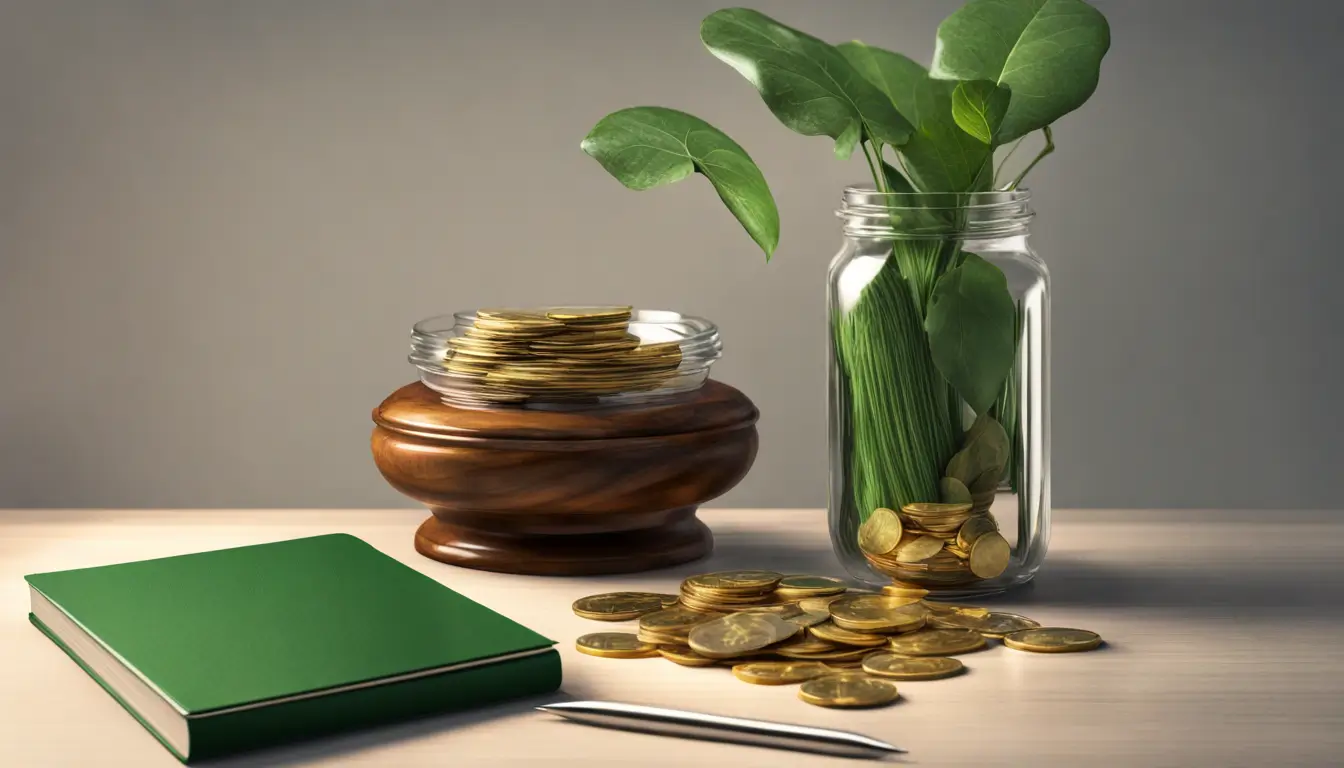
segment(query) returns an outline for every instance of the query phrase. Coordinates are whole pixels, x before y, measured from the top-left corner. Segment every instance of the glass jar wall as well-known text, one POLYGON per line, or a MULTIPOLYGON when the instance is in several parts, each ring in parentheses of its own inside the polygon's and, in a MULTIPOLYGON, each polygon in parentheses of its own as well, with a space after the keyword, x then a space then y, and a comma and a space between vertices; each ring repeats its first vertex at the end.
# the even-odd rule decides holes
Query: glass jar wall
POLYGON ((1049 535, 1049 281, 1046 266, 1028 244, 1029 193, 1025 190, 968 194, 880 193, 870 188, 847 188, 838 216, 843 220, 844 242, 828 274, 830 469, 829 518, 833 547, 849 575, 871 587, 895 584, 928 590, 934 597, 961 598, 999 592, 1032 579, 1045 557, 1049 535), (991 408, 981 422, 945 381, 931 357, 924 321, 937 279, 966 260, 971 253, 1000 268, 1015 306, 1016 360, 991 408), (964 505, 949 504, 944 479, 982 425, 997 420, 1008 440, 1002 466, 957 492, 972 492, 964 505), (900 545, 884 556, 859 546, 859 527, 878 509, 890 509, 899 521, 900 545), (1007 545, 978 538, 996 529, 1007 545))

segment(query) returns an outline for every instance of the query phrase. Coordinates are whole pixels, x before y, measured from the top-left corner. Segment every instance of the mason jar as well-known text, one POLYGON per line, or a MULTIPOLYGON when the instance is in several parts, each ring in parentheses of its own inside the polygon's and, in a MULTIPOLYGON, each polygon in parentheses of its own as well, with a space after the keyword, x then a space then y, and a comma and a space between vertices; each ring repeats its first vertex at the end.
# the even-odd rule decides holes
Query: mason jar
MULTIPOLYGON (((834 549, 849 575, 870 588, 892 585, 928 590, 933 597, 962 598, 998 593, 1031 580, 1045 558, 1050 529, 1049 448, 1049 280, 1046 265, 1029 245, 1030 195, 1027 190, 958 194, 926 193, 884 193, 858 186, 846 188, 839 212, 845 239, 828 272, 829 352, 829 526, 834 549), (921 502, 941 502, 929 494, 977 418, 934 366, 923 321, 933 287, 940 276, 965 259, 966 252, 980 257, 1002 270, 1015 307, 1016 358, 989 413, 1007 433, 1008 456, 997 482, 982 483, 967 514, 986 517, 976 532, 996 528, 1008 546, 996 541, 1003 569, 991 576, 973 573, 962 518, 940 512, 935 525, 910 514, 923 509, 921 502), (894 510, 903 523, 903 543, 919 534, 933 537, 923 544, 945 543, 935 556, 920 560, 875 557, 859 546, 859 528, 876 509, 894 510)), ((937 510, 963 509, 935 503, 937 510)))

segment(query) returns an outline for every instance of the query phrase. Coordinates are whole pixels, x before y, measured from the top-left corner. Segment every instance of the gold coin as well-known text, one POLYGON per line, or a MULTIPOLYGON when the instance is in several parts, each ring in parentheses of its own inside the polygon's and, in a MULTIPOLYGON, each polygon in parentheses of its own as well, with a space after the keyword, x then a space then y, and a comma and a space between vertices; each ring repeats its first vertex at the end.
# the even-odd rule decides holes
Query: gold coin
POLYGON ((881 677, 905 680, 931 680, 949 677, 964 672, 965 666, 960 660, 946 657, 924 657, 912 658, 899 656, 893 653, 880 653, 869 655, 863 659, 862 666, 864 672, 881 677))
POLYGON ((832 622, 824 622, 808 628, 809 634, 821 640, 843 645, 865 647, 875 647, 885 645, 889 638, 885 635, 857 632, 842 628, 832 622))
POLYGON ((763 593, 771 591, 776 588, 783 576, 775 572, 755 570, 739 570, 735 571, 725 571, 693 576, 685 580, 683 584, 697 590, 720 591, 742 594, 763 593))
POLYGON ((878 632, 909 631, 924 625, 929 612, 916 598, 899 598, 886 595, 848 595, 828 607, 833 622, 842 628, 860 632, 878 632))
POLYGON ((985 638, 977 632, 967 629, 953 628, 951 629, 928 629, 891 638, 888 646, 897 653, 908 656, 943 656, 969 652, 983 648, 986 644, 985 638))
POLYGON ((832 670, 820 662, 750 662, 732 666, 733 675, 744 682, 760 685, 783 685, 794 684, 822 676, 832 674, 832 670))
POLYGON ((791 619, 799 616, 805 612, 795 603, 784 603, 786 604, 764 605, 739 608, 737 612, 751 612, 770 613, 785 619, 791 619))
POLYGON ((753 607, 763 607, 746 604, 723 602, 708 600, 703 600, 690 594, 682 594, 681 603, 686 607, 697 611, 719 615, 743 611, 753 607))
POLYGON ((916 563, 927 560, 937 554, 943 548, 944 543, 941 539, 930 536, 922 536, 901 546, 896 550, 895 557, 899 563, 916 563))
POLYGON ((797 625, 801 628, 808 628, 830 620, 830 616, 829 612, 809 612, 800 610, 797 614, 781 617, 788 621, 797 625))
POLYGON ((930 593, 924 588, 900 586, 894 584, 882 587, 881 593, 895 597, 905 597, 922 598, 930 593))
POLYGON ((874 648, 862 647, 835 647, 829 650, 810 653, 804 653, 794 650, 789 650, 784 652, 774 651, 777 655, 794 660, 819 661, 829 664, 843 664, 859 662, 867 655, 874 652, 874 648))
POLYGON ((566 306, 564 307, 551 307, 545 311, 546 317, 564 322, 576 321, 581 322, 608 322, 620 320, 627 320, 631 317, 633 308, 629 306, 566 306))
POLYGON ((799 698, 804 702, 818 706, 840 708, 852 708, 881 706, 895 701, 900 697, 896 686, 888 682, 871 678, 860 674, 843 673, 817 678, 804 682, 799 691, 799 698))
POLYGON ((1006 635, 1003 640, 1005 646, 1015 649, 1043 653, 1056 653, 1088 651, 1097 648, 1101 643, 1101 637, 1096 633, 1086 630, 1068 628, 1048 627, 1022 630, 1006 635))
POLYGON ((846 585, 842 580, 830 577, 803 575, 787 575, 782 578, 776 588, 776 593, 788 592, 790 597, 795 597, 799 598, 817 596, 827 596, 843 593, 846 589, 846 585))
POLYGON ((803 634, 770 648, 770 651, 786 657, 806 656, 838 650, 836 644, 805 634, 803 634))
POLYGON ((681 605, 677 605, 672 607, 642 615, 639 619, 640 628, 656 632, 665 633, 679 631, 687 631, 700 624, 721 617, 722 614, 709 612, 697 611, 681 605))
POLYGON ((685 645, 671 645, 669 646, 661 646, 657 649, 659 655, 679 665, 691 667, 705 667, 718 665, 719 661, 699 655, 685 645))
POLYGON ((584 618, 606 621, 621 621, 637 618, 646 613, 654 612, 675 604, 677 596, 642 592, 613 592, 584 597, 574 602, 572 608, 575 613, 584 618))
POLYGON ((977 576, 985 579, 997 577, 1006 570, 1011 556, 1011 548, 1001 534, 997 532, 990 532, 979 537, 973 544, 970 551, 970 570, 977 576))
POLYGON ((903 506, 902 510, 905 514, 916 517, 949 517, 964 514, 970 511, 972 506, 970 503, 947 503, 915 502, 903 506))
POLYGON ((799 633, 800 627, 775 615, 764 613, 736 613, 695 626, 690 632, 688 645, 697 653, 712 658, 729 658, 754 652, 787 639, 799 633))
POLYGON ((1026 629, 1038 628, 1040 624, 1032 619, 1015 614, 1003 612, 989 612, 981 616, 959 613, 954 613, 933 616, 930 623, 939 628, 963 628, 973 630, 987 637, 1002 638, 1008 634, 1026 629))
POLYGON ((641 641, 633 633, 619 632, 600 632, 583 635, 576 640, 576 648, 580 653, 607 658, 620 658, 627 659, 652 657, 657 655, 657 646, 641 641))
POLYGON ((657 632, 641 628, 637 630, 636 636, 642 641, 660 646, 684 646, 687 642, 687 632, 657 632))
POLYGON ((930 600, 925 600, 924 603, 927 609, 935 616, 954 613, 962 614, 972 616, 987 616, 991 611, 982 607, 953 603, 930 600))
POLYGON ((902 522, 895 511, 885 508, 878 508, 873 511, 868 518, 858 529, 858 544, 863 551, 878 555, 886 555, 895 550, 902 538, 902 522))
POLYGON ((829 613, 828 605, 845 596, 845 592, 840 594, 827 596, 806 598, 799 600, 797 604, 800 609, 809 612, 825 612, 829 613))
POLYGON ((985 534, 997 531, 997 525, 993 519, 987 515, 970 517, 958 530, 955 540, 957 547, 968 552, 976 540, 985 534))

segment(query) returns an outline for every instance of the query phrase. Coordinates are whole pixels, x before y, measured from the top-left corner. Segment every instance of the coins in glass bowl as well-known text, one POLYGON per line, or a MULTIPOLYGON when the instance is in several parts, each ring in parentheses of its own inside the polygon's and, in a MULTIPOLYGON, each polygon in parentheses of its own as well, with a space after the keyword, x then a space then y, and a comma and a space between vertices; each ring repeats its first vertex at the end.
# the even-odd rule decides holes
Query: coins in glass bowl
POLYGON ((473 324, 449 339, 443 365, 448 373, 466 381, 475 397, 490 403, 520 403, 535 397, 551 400, 581 399, 624 392, 635 392, 656 388, 674 375, 682 361, 680 345, 675 341, 646 343, 628 331, 633 308, 623 307, 555 307, 532 310, 508 309, 478 309, 473 324))
POLYGON ((1087 651, 1100 645, 1099 636, 1081 629, 1044 628, 1028 617, 972 606, 924 600, 921 589, 895 586, 878 593, 848 589, 843 581, 827 577, 782 574, 766 570, 734 570, 691 576, 682 582, 676 595, 651 592, 612 592, 580 598, 572 606, 578 616, 603 621, 638 620, 636 632, 598 632, 579 638, 577 650, 588 655, 622 659, 660 657, 685 667, 731 666, 735 678, 756 685, 802 684, 799 699, 823 707, 878 707, 900 699, 892 682, 933 680, 960 675, 967 667, 952 656, 984 649, 988 638, 1002 638, 1005 647, 1040 653, 1087 651))

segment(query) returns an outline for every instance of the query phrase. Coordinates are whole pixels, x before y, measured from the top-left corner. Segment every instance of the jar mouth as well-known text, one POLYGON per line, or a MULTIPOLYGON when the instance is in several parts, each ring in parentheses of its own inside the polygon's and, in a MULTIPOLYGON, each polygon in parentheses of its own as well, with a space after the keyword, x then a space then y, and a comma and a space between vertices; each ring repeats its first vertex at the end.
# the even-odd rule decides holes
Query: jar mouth
POLYGON ((853 237, 908 238, 963 236, 1002 236, 1025 233, 1027 224, 1034 215, 1030 205, 1031 191, 1027 189, 965 193, 939 192, 880 192, 871 185, 856 184, 845 187, 840 209, 835 214, 844 221, 845 233, 853 237))

